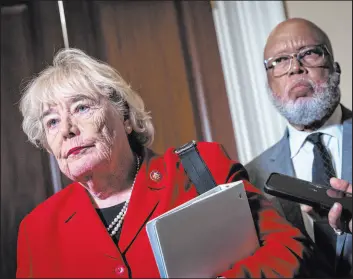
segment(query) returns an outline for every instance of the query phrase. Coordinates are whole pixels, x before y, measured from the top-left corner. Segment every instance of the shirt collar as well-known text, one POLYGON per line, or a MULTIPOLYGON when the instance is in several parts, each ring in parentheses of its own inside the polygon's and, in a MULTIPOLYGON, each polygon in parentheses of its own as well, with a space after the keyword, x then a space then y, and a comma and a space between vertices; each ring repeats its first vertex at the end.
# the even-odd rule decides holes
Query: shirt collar
POLYGON ((296 129, 288 123, 289 140, 291 153, 291 158, 297 155, 300 150, 304 144, 307 137, 309 135, 312 133, 321 132, 321 133, 329 135, 333 137, 338 138, 342 136, 342 110, 341 105, 338 105, 334 112, 331 116, 325 123, 322 127, 320 127, 317 131, 313 132, 300 131, 296 129))

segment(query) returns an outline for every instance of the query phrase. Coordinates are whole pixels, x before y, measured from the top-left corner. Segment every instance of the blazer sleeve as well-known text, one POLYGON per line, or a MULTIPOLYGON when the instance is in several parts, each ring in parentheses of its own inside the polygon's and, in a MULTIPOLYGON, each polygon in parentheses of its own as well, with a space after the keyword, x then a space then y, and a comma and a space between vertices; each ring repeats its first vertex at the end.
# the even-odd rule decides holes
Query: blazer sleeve
POLYGON ((25 218, 20 224, 18 235, 17 248, 17 265, 16 278, 30 278, 32 277, 31 272, 30 253, 30 249, 28 241, 28 236, 26 232, 26 229, 25 218))
POLYGON ((253 218, 258 235, 260 244, 260 248, 256 250, 253 255, 235 263, 233 268, 219 275, 228 278, 269 278, 286 277, 290 278, 297 277, 308 277, 307 269, 307 258, 311 258, 311 251, 310 242, 301 234, 300 230, 294 227, 283 218, 263 195, 260 190, 255 187, 249 182, 249 178, 246 170, 240 163, 230 160, 221 146, 219 146, 218 152, 212 152, 212 159, 208 160, 208 165, 212 173, 211 168, 228 168, 229 172, 225 182, 243 180, 253 218), (212 163, 217 161, 217 167, 212 163))
POLYGON ((287 278, 300 277, 305 277, 309 276, 306 262, 311 256, 311 251, 310 244, 306 238, 301 234, 300 230, 294 227, 283 218, 272 206, 268 200, 259 193, 257 189, 248 182, 244 181, 247 192, 249 203, 257 232, 259 237, 260 247, 253 255, 236 263, 231 270, 225 272, 222 276, 229 278, 274 278, 283 277, 287 278))

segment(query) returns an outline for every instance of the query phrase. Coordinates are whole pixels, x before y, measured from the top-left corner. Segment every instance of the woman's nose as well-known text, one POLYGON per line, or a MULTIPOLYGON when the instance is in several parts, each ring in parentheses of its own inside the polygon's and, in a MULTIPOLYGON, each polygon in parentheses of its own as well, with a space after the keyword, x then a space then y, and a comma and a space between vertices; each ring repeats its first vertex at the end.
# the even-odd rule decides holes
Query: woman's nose
POLYGON ((73 122, 70 117, 66 117, 66 119, 63 119, 61 123, 61 132, 63 137, 66 138, 72 138, 79 135, 80 133, 78 126, 74 123, 73 122))

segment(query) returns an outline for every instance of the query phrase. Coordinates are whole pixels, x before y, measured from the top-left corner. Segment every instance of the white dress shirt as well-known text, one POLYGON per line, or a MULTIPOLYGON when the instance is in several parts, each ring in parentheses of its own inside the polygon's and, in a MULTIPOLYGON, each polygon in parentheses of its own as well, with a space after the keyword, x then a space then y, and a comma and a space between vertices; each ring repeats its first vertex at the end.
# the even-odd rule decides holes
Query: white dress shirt
MULTIPOLYGON (((306 141, 307 136, 313 133, 321 132, 323 134, 321 138, 324 146, 325 146, 332 159, 332 164, 338 178, 341 178, 342 166, 342 146, 343 136, 342 113, 341 105, 338 105, 334 112, 331 116, 321 128, 314 132, 299 131, 289 124, 288 125, 291 157, 296 177, 308 181, 312 181, 312 166, 314 158, 313 150, 314 146, 310 141, 306 141)), ((315 241, 313 231, 313 219, 306 213, 302 211, 305 227, 310 237, 315 241)))

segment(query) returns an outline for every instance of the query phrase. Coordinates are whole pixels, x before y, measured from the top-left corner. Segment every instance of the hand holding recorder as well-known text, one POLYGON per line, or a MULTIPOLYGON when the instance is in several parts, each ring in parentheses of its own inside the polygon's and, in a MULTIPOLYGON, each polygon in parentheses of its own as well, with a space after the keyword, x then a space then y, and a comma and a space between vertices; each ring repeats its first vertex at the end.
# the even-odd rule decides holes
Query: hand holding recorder
MULTIPOLYGON (((339 231, 342 226, 340 221, 342 212, 342 205, 338 202, 336 202, 330 210, 328 216, 329 223, 332 228, 336 231, 339 231)), ((352 185, 348 182, 344 180, 336 178, 331 178, 330 183, 333 188, 350 193, 352 193, 352 185)), ((352 233, 352 218, 351 218, 348 226, 351 233, 352 233)), ((334 195, 335 193, 336 192, 331 193, 334 195)))
MULTIPOLYGON (((309 206, 307 209, 315 208, 314 209, 327 211, 330 225, 335 231, 339 232, 341 226, 339 223, 340 219, 344 221, 350 221, 349 229, 351 233, 352 205, 352 186, 347 183, 349 182, 334 178, 331 179, 331 187, 319 185, 293 177, 276 173, 272 173, 266 182, 264 189, 265 192, 274 196, 280 197, 291 201, 300 203, 309 206)), ((343 230, 348 231, 348 228, 344 227, 343 230)))

